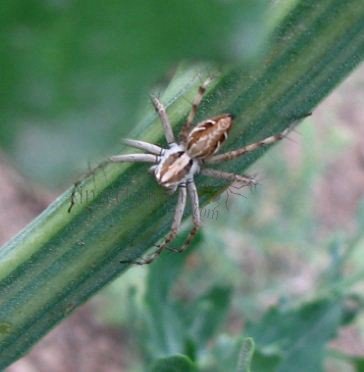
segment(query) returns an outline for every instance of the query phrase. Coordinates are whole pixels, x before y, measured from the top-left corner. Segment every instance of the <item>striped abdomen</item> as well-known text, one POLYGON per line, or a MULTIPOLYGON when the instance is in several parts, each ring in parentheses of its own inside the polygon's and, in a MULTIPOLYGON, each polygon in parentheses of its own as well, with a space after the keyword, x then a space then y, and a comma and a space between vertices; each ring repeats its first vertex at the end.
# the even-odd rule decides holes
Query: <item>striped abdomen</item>
POLYGON ((209 157, 218 151, 221 144, 227 139, 229 130, 231 129, 233 118, 231 114, 223 114, 210 119, 209 119, 198 124, 192 129, 187 138, 186 149, 188 154, 191 158, 204 159, 209 157))

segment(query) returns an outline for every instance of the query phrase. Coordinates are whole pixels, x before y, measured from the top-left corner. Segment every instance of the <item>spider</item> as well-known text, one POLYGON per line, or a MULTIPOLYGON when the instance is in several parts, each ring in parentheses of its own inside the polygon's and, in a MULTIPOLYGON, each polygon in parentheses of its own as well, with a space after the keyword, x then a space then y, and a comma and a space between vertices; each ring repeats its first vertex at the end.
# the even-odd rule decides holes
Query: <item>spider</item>
MULTIPOLYGON (((292 125, 279 134, 271 136, 257 142, 236 150, 216 155, 221 145, 227 138, 233 123, 234 116, 230 113, 225 113, 203 120, 192 128, 192 124, 207 87, 211 80, 207 79, 200 87, 192 103, 192 108, 179 134, 179 141, 176 141, 165 107, 157 97, 151 97, 153 105, 160 119, 168 146, 166 149, 153 144, 139 140, 129 139, 122 140, 127 145, 145 151, 146 153, 129 154, 112 156, 107 162, 139 162, 152 163, 151 170, 159 184, 173 193, 178 189, 178 199, 171 228, 167 235, 154 252, 144 258, 131 262, 138 265, 151 264, 166 248, 175 252, 183 252, 190 244, 201 226, 201 221, 198 192, 194 180, 195 175, 200 174, 232 182, 237 182, 242 186, 253 186, 257 184, 254 177, 226 172, 206 167, 211 164, 216 164, 236 158, 264 146, 272 144, 284 138, 292 128, 292 125), (188 194, 192 207, 193 227, 181 247, 176 249, 167 247, 175 238, 181 226, 188 194)), ((74 204, 72 195, 69 212, 74 204)), ((132 263, 129 261, 121 261, 121 263, 132 263)))

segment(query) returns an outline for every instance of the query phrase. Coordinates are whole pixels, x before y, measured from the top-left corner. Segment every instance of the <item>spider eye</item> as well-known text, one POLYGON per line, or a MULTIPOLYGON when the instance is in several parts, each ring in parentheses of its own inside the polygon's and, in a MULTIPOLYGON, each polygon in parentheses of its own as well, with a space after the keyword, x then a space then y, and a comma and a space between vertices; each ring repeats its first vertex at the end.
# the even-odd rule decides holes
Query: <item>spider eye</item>
POLYGON ((189 166, 192 166, 193 164, 193 160, 191 158, 189 161, 189 166))

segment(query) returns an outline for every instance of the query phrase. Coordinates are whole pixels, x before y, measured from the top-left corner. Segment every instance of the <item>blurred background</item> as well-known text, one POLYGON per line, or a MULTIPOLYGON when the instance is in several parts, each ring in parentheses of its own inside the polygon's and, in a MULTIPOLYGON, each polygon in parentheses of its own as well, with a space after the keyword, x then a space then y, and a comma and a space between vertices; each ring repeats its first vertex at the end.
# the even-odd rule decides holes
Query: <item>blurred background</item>
MULTIPOLYGON (((4 243, 29 222, 73 182, 79 173, 91 163, 118 150, 120 140, 133 126, 149 103, 148 90, 153 83, 163 84, 167 79, 169 68, 186 56, 193 60, 213 59, 221 62, 244 58, 247 62, 259 53, 270 22, 262 23, 258 33, 256 26, 264 17, 265 1, 255 1, 240 5, 250 22, 237 23, 233 33, 210 19, 227 19, 235 26, 233 9, 214 2, 208 15, 191 0, 173 10, 163 8, 163 2, 136 1, 132 4, 88 2, 87 9, 82 2, 68 0, 28 1, 6 1, 2 2, 0 38, 0 243, 4 243), (236 37, 247 39, 243 50, 236 50, 231 46, 236 37), (191 14, 195 15, 184 33, 174 36, 191 14), (177 20, 169 17, 171 13, 180 15, 177 20), (201 43, 200 34, 208 43, 201 43)), ((219 335, 234 335, 241 332, 247 322, 257 320, 270 305, 315 297, 339 282, 354 294, 363 291, 360 281, 364 274, 363 244, 364 206, 364 129, 360 124, 364 114, 364 67, 360 66, 339 88, 334 91, 294 133, 255 163, 249 173, 256 174, 260 184, 253 190, 241 190, 233 186, 202 211, 204 231, 197 245, 183 260, 184 271, 172 295, 188 303, 215 283, 222 284, 231 295, 219 329, 219 335), (338 272, 350 280, 337 282, 338 272)), ((149 268, 133 268, 79 309, 35 346, 31 352, 7 370, 11 372, 38 371, 139 371, 148 358, 148 342, 154 342, 151 335, 143 340, 137 335, 131 302, 139 315, 144 309, 143 295, 148 291, 146 280, 149 268)), ((332 353, 343 353, 364 359, 364 318, 360 314, 346 327, 342 328, 330 346, 332 353)), ((328 371, 355 371, 350 363, 327 357, 325 364, 328 371)))
POLYGON ((89 1, 86 8, 83 2, 71 0, 31 0, 26 2, 6 0, 2 2, 0 20, 0 72, 0 146, 9 154, 21 172, 37 182, 58 189, 68 186, 76 171, 84 170, 87 164, 111 153, 120 147, 120 138, 129 132, 143 113, 143 109, 149 104, 150 87, 158 83, 163 87, 170 77, 177 63, 187 58, 191 61, 249 61, 259 53, 267 31, 268 23, 263 21, 267 4, 265 0, 246 1, 243 5, 238 1, 233 1, 229 4, 214 0, 171 2, 167 8, 162 0, 149 1, 141 0, 125 3, 117 1, 110 1, 102 5, 94 0, 89 1))

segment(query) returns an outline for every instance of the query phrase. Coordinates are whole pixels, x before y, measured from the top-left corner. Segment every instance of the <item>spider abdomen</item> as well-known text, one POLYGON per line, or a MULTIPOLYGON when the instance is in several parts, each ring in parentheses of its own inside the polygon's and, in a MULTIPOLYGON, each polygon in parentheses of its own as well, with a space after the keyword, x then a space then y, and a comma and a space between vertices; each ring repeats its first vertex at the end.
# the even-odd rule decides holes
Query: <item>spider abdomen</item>
POLYGON ((186 143, 187 152, 191 158, 204 159, 209 157, 218 151, 222 143, 227 139, 229 131, 231 128, 233 118, 231 114, 222 114, 197 124, 195 128, 191 130, 187 138, 187 145, 186 143))

